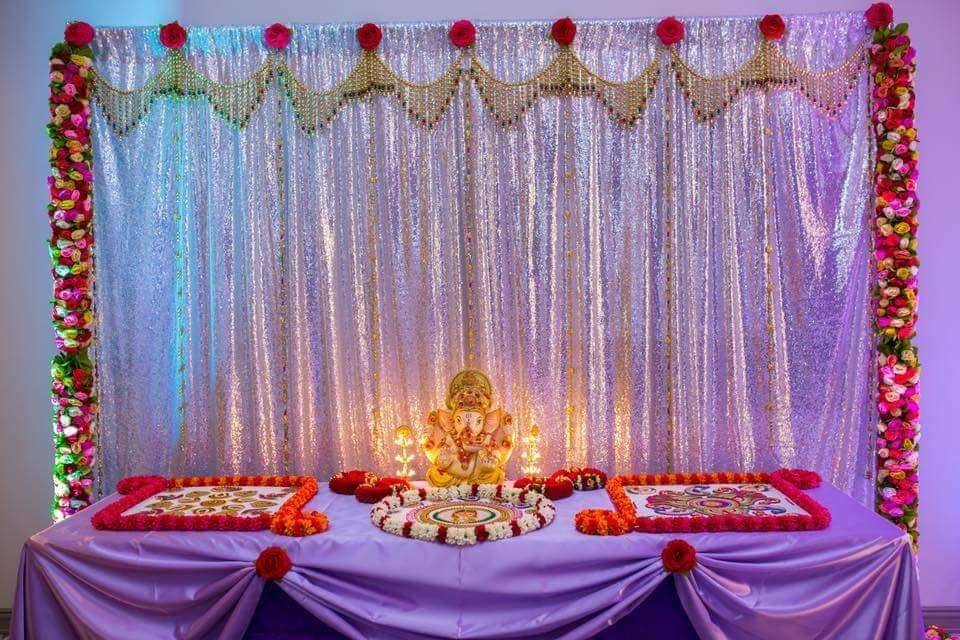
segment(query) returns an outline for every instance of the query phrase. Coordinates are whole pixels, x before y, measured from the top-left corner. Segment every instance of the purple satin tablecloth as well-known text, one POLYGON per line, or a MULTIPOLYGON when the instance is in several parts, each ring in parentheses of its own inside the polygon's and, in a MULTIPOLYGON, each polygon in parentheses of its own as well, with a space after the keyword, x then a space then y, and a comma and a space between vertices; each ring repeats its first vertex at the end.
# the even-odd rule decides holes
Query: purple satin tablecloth
POLYGON ((295 566, 276 586, 325 625, 348 638, 402 640, 451 638, 532 639, 548 638, 581 639, 601 633, 635 609, 666 580, 674 581, 679 600, 697 634, 703 639, 776 639, 851 638, 866 640, 922 638, 922 627, 916 570, 909 542, 899 529, 828 485, 810 493, 833 513, 830 528, 815 532, 639 534, 605 538, 581 535, 573 527, 573 515, 582 508, 611 506, 604 491, 584 492, 557 503, 557 519, 545 529, 513 539, 460 548, 405 539, 381 532, 369 523, 369 506, 330 492, 324 484, 308 508, 323 510, 332 520, 329 532, 305 538, 289 538, 266 532, 104 532, 93 530, 89 521, 98 504, 31 537, 22 552, 12 623, 12 639, 87 638, 240 638, 247 630, 265 586, 252 565, 262 549, 275 544, 284 548, 295 566), (664 572, 659 554, 667 540, 681 536, 697 549, 698 566, 689 575, 673 576, 664 572))

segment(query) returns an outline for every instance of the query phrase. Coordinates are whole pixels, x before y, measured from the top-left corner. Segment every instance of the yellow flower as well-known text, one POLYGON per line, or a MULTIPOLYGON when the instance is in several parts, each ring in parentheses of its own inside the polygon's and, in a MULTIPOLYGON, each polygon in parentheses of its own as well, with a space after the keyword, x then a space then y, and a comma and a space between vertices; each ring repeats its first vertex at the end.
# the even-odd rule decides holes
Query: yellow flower
POLYGON ((902 235, 908 233, 910 229, 910 225, 905 222, 901 222, 894 226, 894 230, 897 234, 902 235))
POLYGON ((903 279, 908 279, 911 275, 911 270, 906 267, 902 267, 896 270, 896 274, 898 278, 903 279))

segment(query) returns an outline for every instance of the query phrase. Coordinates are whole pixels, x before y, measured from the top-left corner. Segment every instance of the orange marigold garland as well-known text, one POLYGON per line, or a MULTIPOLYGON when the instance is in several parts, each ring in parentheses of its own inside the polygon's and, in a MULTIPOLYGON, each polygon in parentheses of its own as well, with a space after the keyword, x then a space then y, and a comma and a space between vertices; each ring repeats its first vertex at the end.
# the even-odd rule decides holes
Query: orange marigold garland
POLYGON ((204 530, 241 531, 270 530, 276 534, 299 537, 322 532, 329 528, 329 521, 326 515, 317 511, 303 512, 303 507, 318 493, 318 484, 315 478, 308 476, 293 476, 234 475, 230 476, 197 476, 166 478, 158 476, 137 476, 125 478, 118 482, 117 491, 124 496, 94 514, 91 522, 96 529, 134 531, 167 530, 200 531, 204 530), (266 513, 255 516, 205 515, 144 514, 122 515, 128 510, 154 495, 165 490, 202 486, 239 486, 298 487, 297 491, 272 515, 266 513))

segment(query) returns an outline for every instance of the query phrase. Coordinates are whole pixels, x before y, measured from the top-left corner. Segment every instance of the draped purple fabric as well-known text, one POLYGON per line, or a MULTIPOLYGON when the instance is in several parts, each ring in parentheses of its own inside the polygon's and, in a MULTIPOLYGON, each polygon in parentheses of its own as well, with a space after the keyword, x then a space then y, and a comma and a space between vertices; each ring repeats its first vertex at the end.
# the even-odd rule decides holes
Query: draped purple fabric
POLYGON ((354 639, 421 640, 447 638, 535 639, 539 638, 589 639, 630 613, 665 580, 674 580, 682 607, 701 638, 709 639, 808 638, 909 639, 922 637, 917 574, 909 543, 900 530, 829 485, 811 492, 833 514, 831 527, 818 532, 720 533, 587 537, 575 531, 572 517, 579 509, 610 506, 605 492, 579 493, 558 503, 557 519, 543 530, 512 539, 464 549, 395 537, 377 530, 369 523, 369 506, 330 492, 324 486, 309 507, 325 511, 332 518, 329 532, 306 538, 286 538, 267 532, 97 532, 88 522, 97 505, 31 537, 23 551, 14 610, 13 638, 237 638, 244 634, 264 587, 252 564, 263 548, 277 544, 286 550, 294 566, 277 586, 329 628, 354 639), (698 565, 690 575, 672 577, 663 570, 659 552, 671 537, 683 537, 697 549, 698 565))

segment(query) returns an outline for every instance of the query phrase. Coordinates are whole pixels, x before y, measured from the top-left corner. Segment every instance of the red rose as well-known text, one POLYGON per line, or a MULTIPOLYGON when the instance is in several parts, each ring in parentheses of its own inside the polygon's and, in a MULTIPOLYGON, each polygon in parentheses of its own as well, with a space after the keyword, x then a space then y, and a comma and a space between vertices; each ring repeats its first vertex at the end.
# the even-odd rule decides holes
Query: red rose
POLYGON ((875 30, 885 27, 893 21, 893 12, 892 7, 887 3, 883 2, 879 2, 871 5, 865 13, 866 20, 870 27, 875 30))
POLYGON ((382 40, 382 34, 381 30, 376 24, 370 23, 366 23, 357 29, 356 34, 358 42, 364 51, 372 51, 376 49, 382 40))
POLYGON ((568 17, 554 21, 551 30, 551 36, 560 46, 568 46, 573 42, 576 32, 576 24, 568 17))
POLYGON ((759 22, 759 29, 765 38, 769 40, 777 40, 781 38, 785 30, 785 24, 782 18, 777 14, 770 14, 763 17, 759 22))
POLYGON ((696 564, 696 552, 695 548, 684 540, 680 539, 675 539, 668 542, 662 552, 662 559, 665 570, 669 572, 680 573, 685 573, 691 571, 696 564))
POLYGON ((290 41, 292 31, 286 26, 280 23, 274 23, 265 29, 263 35, 264 44, 276 49, 283 49, 287 47, 290 41))
POLYGON ((178 22, 174 21, 161 27, 159 35, 159 39, 164 46, 170 49, 179 49, 183 47, 187 39, 187 32, 178 22))
POLYGON ((573 483, 568 477, 562 476, 554 476, 547 480, 545 487, 545 493, 546 497, 552 500, 558 500, 566 498, 572 495, 574 487, 573 483))
POLYGON ((473 44, 476 38, 476 30, 474 25, 468 20, 459 20, 452 25, 449 31, 449 39, 456 47, 467 47, 473 44))
POLYGON ((338 473, 331 477, 329 481, 329 487, 333 492, 344 495, 353 495, 360 484, 364 483, 375 484, 378 479, 374 474, 366 471, 357 469, 338 473))
POLYGON ((685 31, 683 23, 674 17, 669 17, 662 20, 656 27, 656 34, 665 46, 669 46, 679 42, 684 37, 685 31))
POLYGON ((75 47, 83 47, 89 44, 95 38, 95 32, 92 26, 85 22, 79 21, 69 23, 64 32, 64 37, 67 43, 75 47))
POLYGON ((358 501, 363 503, 372 504, 377 502, 387 496, 390 490, 388 487, 375 486, 367 483, 363 483, 358 486, 355 492, 355 496, 358 501))
POLYGON ((275 546, 271 546, 262 551, 255 562, 256 573, 265 580, 278 580, 284 576, 291 568, 292 564, 287 554, 282 548, 275 546))

